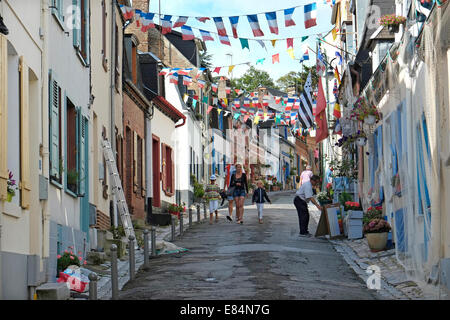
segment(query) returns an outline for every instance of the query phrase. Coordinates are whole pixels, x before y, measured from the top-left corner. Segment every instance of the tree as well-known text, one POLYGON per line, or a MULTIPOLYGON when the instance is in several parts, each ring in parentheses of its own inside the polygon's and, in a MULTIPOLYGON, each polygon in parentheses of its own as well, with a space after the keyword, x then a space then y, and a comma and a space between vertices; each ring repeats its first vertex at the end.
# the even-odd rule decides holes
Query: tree
POLYGON ((202 51, 199 56, 200 60, 200 63, 202 67, 207 68, 211 68, 212 66, 212 61, 211 63, 212 57, 212 55, 207 53, 206 51, 202 51))
POLYGON ((304 66, 303 71, 299 72, 292 71, 281 77, 276 81, 280 87, 282 91, 286 91, 290 88, 295 88, 295 92, 298 94, 302 92, 304 84, 308 76, 309 72, 311 72, 312 80, 312 85, 314 89, 317 85, 318 79, 318 75, 317 75, 315 66, 310 67, 304 66))
POLYGON ((248 92, 253 91, 260 87, 268 87, 278 89, 273 80, 270 76, 268 72, 261 70, 259 70, 252 66, 246 72, 242 77, 231 80, 231 85, 233 88, 240 89, 244 90, 248 92))

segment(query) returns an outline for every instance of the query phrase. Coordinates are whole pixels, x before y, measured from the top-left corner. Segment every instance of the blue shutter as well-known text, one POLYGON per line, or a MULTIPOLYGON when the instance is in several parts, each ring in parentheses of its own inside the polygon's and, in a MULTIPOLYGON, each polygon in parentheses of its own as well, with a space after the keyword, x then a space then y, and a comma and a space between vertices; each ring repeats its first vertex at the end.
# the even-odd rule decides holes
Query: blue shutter
POLYGON ((86 118, 82 115, 81 108, 77 108, 77 157, 78 179, 78 192, 80 196, 84 196, 85 192, 86 174, 86 167, 85 169, 86 161, 86 129, 87 131, 86 122, 86 118))
POLYGON ((60 107, 59 103, 60 99, 59 94, 59 89, 55 74, 52 70, 50 70, 49 79, 49 102, 50 124, 49 126, 50 130, 49 134, 50 156, 49 158, 50 162, 50 176, 55 178, 56 180, 60 181, 60 156, 59 152, 60 148, 60 139, 59 135, 60 127, 60 123, 59 119, 60 115, 60 107))
POLYGON ((89 20, 90 7, 89 5, 90 1, 86 1, 88 0, 84 1, 85 8, 84 12, 85 26, 85 38, 86 58, 86 64, 89 64, 90 50, 90 45, 89 47, 90 41, 90 18, 89 20))

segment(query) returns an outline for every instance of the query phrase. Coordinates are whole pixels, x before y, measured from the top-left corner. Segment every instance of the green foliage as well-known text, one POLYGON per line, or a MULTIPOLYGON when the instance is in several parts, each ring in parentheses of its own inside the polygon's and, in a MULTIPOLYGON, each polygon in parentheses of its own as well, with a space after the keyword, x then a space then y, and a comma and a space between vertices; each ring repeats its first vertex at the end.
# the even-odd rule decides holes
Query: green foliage
POLYGON ((197 179, 196 179, 195 175, 191 175, 191 184, 193 184, 194 188, 194 197, 197 199, 201 199, 203 198, 205 194, 204 187, 202 184, 198 183, 197 179))
POLYGON ((346 202, 351 201, 353 200, 352 196, 348 193, 344 191, 344 192, 341 193, 338 198, 339 198, 339 201, 342 206, 344 206, 346 202))
POLYGON ((212 57, 212 55, 207 53, 206 51, 202 51, 199 55, 200 61, 201 66, 207 68, 211 68, 212 66, 212 61, 211 63, 212 57))
POLYGON ((126 235, 125 231, 122 225, 120 225, 116 228, 113 226, 110 227, 110 232, 112 232, 114 240, 115 239, 120 239, 126 235))
POLYGON ((252 66, 246 72, 242 77, 231 80, 231 87, 233 88, 240 89, 244 90, 248 92, 253 91, 260 87, 268 87, 278 89, 273 80, 268 72, 261 70, 257 69, 252 66))
POLYGON ((302 90, 310 71, 311 73, 313 89, 317 86, 318 80, 318 76, 314 67, 303 66, 303 71, 299 72, 292 71, 281 77, 276 81, 278 85, 282 91, 286 91, 290 88, 295 88, 296 92, 299 94, 302 90))
MULTIPOLYGON (((81 266, 81 263, 82 259, 76 255, 71 251, 65 250, 65 251, 62 255, 58 255, 57 264, 57 269, 63 271, 68 267, 71 265, 74 265, 81 266)), ((71 249, 71 247, 68 248, 71 249)))

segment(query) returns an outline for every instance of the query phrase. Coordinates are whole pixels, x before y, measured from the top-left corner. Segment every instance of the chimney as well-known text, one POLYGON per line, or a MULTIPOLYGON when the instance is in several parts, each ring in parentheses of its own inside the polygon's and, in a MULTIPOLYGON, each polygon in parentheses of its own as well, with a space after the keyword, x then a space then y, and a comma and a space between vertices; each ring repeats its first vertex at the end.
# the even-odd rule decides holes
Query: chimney
MULTIPOLYGON (((146 33, 142 32, 140 27, 137 27, 136 19, 134 19, 134 20, 125 30, 125 34, 133 34, 137 37, 139 41, 138 50, 142 52, 148 52, 149 50, 149 37, 148 33, 146 33)), ((133 0, 133 8, 141 10, 143 12, 148 12, 149 10, 149 4, 150 0, 133 0)))

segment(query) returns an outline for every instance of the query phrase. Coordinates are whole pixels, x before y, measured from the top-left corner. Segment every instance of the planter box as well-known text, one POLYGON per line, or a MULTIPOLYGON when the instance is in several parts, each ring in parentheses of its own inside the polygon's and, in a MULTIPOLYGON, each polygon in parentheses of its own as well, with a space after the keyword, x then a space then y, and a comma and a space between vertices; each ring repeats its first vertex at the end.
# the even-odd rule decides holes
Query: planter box
POLYGON ((363 211, 359 211, 349 210, 350 211, 346 211, 347 213, 347 217, 348 215, 349 219, 362 219, 363 217, 363 211))
POLYGON ((349 239, 359 239, 363 237, 363 226, 362 219, 356 218, 358 219, 352 219, 348 214, 344 219, 344 233, 348 238, 349 239))

